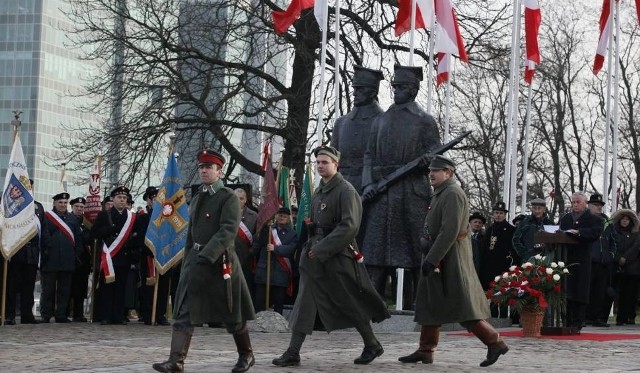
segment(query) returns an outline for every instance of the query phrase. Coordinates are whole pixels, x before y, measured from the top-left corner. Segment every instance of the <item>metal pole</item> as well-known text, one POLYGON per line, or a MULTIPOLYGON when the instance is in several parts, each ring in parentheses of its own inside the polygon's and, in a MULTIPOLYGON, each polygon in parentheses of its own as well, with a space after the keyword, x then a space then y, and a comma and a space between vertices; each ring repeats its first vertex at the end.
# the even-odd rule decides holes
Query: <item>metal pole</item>
POLYGON ((620 32, 620 23, 619 2, 615 0, 615 49, 613 61, 611 62, 615 64, 614 92, 613 115, 613 129, 612 152, 611 191, 612 189, 612 194, 610 208, 611 213, 617 211, 618 197, 617 189, 618 185, 617 175, 618 173, 618 147, 619 125, 619 89, 620 65, 618 60, 620 44, 619 38, 620 32))
MULTIPOLYGON (((611 137, 611 127, 612 123, 611 112, 611 96, 612 74, 612 70, 613 38, 610 31, 608 43, 607 58, 607 95, 605 103, 606 111, 606 115, 605 119, 606 123, 605 130, 605 151, 604 156, 603 189, 603 197, 605 201, 609 201, 609 179, 610 175, 609 170, 609 157, 611 137)), ((610 13, 608 23, 609 30, 611 30, 611 21, 615 11, 614 1, 610 1, 610 13)), ((604 208, 604 212, 607 213, 610 208, 611 204, 607 203, 604 208)))
POLYGON ((521 0, 517 0, 517 4, 518 10, 516 20, 516 45, 514 51, 516 57, 514 61, 514 88, 512 97, 513 101, 511 113, 512 117, 512 133, 511 158, 510 185, 508 206, 512 217, 515 216, 517 167, 518 161, 518 141, 519 131, 518 127, 519 121, 519 79, 521 27, 521 14, 520 10, 521 6, 521 0))
POLYGON ((522 192, 521 201, 521 208, 520 212, 523 214, 526 208, 528 184, 527 181, 528 168, 529 154, 529 145, 530 141, 529 136, 530 121, 532 101, 532 83, 530 83, 528 87, 527 102, 524 136, 523 161, 522 183, 521 188, 522 192))
POLYGON ((431 20, 430 30, 429 45, 429 56, 427 86, 427 113, 431 114, 433 110, 433 101, 434 81, 433 76, 434 64, 435 42, 435 17, 432 17, 431 20))
POLYGON ((335 44, 335 55, 334 59, 335 63, 334 68, 334 110, 336 114, 336 118, 339 114, 340 102, 340 47, 340 25, 341 27, 340 19, 341 17, 340 12, 341 0, 336 0, 335 9, 335 28, 334 32, 335 44))
POLYGON ((398 268, 396 269, 397 275, 396 306, 396 310, 402 310, 403 308, 403 296, 404 274, 404 269, 402 268, 398 268))
POLYGON ((416 5, 417 7, 416 0, 411 0, 411 4, 410 27, 410 39, 409 66, 414 66, 414 59, 415 39, 416 16, 416 5))

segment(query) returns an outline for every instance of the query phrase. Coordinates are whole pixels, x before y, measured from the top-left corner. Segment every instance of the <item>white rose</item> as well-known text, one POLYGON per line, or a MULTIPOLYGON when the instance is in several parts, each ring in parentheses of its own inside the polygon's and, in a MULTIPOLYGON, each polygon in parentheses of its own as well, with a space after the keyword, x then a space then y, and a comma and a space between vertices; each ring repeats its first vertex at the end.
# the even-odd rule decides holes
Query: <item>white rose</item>
POLYGON ((528 268, 532 267, 532 264, 528 262, 525 263, 521 266, 524 268, 528 268))
POLYGON ((509 271, 513 271, 518 267, 514 265, 510 267, 509 270, 509 271))
POLYGON ((554 262, 552 262, 551 265, 552 268, 557 268, 558 266, 558 264, 554 262))
POLYGON ((546 268, 546 273, 550 275, 553 274, 553 269, 551 268, 546 268))
POLYGON ((533 257, 538 260, 540 260, 544 258, 539 254, 538 254, 533 257))
POLYGON ((501 276, 496 276, 494 279, 495 282, 498 282, 500 280, 501 276))
POLYGON ((554 274, 553 276, 553 280, 557 282, 559 281, 561 277, 560 276, 559 274, 554 274))
POLYGON ((559 261, 558 264, 559 267, 561 268, 565 266, 565 263, 561 261, 559 261))
POLYGON ((503 272, 502 278, 508 278, 509 276, 509 274, 505 272, 504 274, 503 272))
POLYGON ((564 270, 563 268, 563 273, 566 273, 564 274, 569 273, 569 270, 565 268, 564 270))

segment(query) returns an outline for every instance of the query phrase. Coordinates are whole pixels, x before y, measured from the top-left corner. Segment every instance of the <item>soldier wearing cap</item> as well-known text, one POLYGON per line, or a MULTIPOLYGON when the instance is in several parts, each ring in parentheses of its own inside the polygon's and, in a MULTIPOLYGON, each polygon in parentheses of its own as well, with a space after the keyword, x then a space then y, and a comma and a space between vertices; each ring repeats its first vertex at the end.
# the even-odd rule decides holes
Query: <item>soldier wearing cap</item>
POLYGON ((365 346, 360 356, 354 360, 354 364, 368 364, 384 352, 371 327, 370 321, 379 322, 390 317, 385 304, 368 279, 365 268, 360 263, 362 258, 355 240, 360 224, 362 209, 360 197, 351 184, 337 171, 340 159, 340 151, 327 145, 314 149, 318 173, 321 177, 320 185, 314 192, 311 209, 308 240, 301 254, 299 266, 300 274, 300 289, 290 319, 291 338, 288 349, 278 358, 274 359, 271 363, 282 367, 300 365, 300 349, 307 335, 312 333, 314 324, 318 315, 327 331, 355 327, 362 337, 365 346))
POLYGON ((44 212, 47 223, 43 229, 47 229, 50 239, 50 245, 46 254, 42 256, 41 269, 41 282, 42 286, 41 305, 42 322, 48 323, 53 316, 57 323, 68 323, 68 308, 70 299, 73 274, 76 268, 77 258, 83 254, 83 245, 82 232, 76 217, 68 211, 69 193, 63 192, 53 196, 53 210, 44 212))
MULTIPOLYGON (((392 269, 403 268, 412 270, 413 284, 409 283, 404 287, 409 295, 404 297, 406 308, 412 308, 415 290, 414 285, 419 276, 420 259, 421 255, 419 237, 430 200, 431 190, 425 172, 414 172, 392 185, 383 193, 366 205, 364 222, 365 234, 362 247, 365 252, 365 264, 376 289, 383 295, 387 274, 392 269)), ((396 66, 392 85, 394 93, 394 103, 387 111, 376 118, 372 125, 364 160, 362 185, 364 189, 363 196, 368 198, 372 196, 380 179, 424 154, 440 144, 439 132, 434 118, 423 110, 415 101, 422 78, 422 67, 396 66)))
POLYGON ((125 186, 121 185, 112 190, 110 194, 113 200, 113 208, 99 213, 92 228, 92 236, 100 240, 99 244, 101 257, 100 266, 100 308, 99 313, 102 325, 111 324, 126 324, 125 315, 125 298, 128 275, 132 264, 142 238, 141 228, 137 221, 137 215, 127 208, 129 189, 125 186))
POLYGON ((112 208, 114 203, 113 200, 113 198, 109 195, 110 196, 105 196, 105 197, 101 203, 102 207, 103 212, 112 208))
POLYGON ((265 310, 266 306, 267 262, 268 253, 271 253, 270 275, 269 279, 270 297, 269 302, 275 312, 282 314, 286 295, 293 296, 293 274, 292 259, 294 251, 298 244, 298 238, 295 230, 291 224, 291 210, 286 207, 281 207, 276 214, 275 224, 264 226, 253 246, 253 253, 258 258, 255 275, 256 293, 255 307, 257 312, 265 310))
POLYGON ((354 91, 353 103, 354 107, 349 113, 336 119, 331 139, 331 146, 341 152, 340 172, 346 180, 352 184, 358 193, 362 193, 361 187, 363 162, 369 136, 371 125, 374 119, 384 111, 378 104, 377 98, 380 82, 384 78, 381 71, 366 68, 359 66, 354 66, 354 72, 352 84, 354 91))
POLYGON ((525 217, 516 228, 513 235, 513 248, 522 260, 530 262, 532 257, 538 254, 549 255, 552 253, 545 253, 543 245, 534 243, 534 234, 544 230, 544 225, 554 225, 554 223, 547 215, 546 201, 541 198, 535 198, 530 201, 531 214, 525 217))
MULTIPOLYGON (((520 258, 514 250, 513 245, 513 236, 515 229, 506 219, 507 210, 505 202, 499 201, 493 206, 492 213, 493 223, 487 228, 485 237, 480 246, 480 280, 482 285, 485 290, 489 288, 490 282, 494 280, 495 276, 502 275, 511 265, 520 265, 520 258)), ((499 307, 495 304, 491 304, 492 317, 508 318, 508 306, 503 306, 499 307)))
POLYGON ((480 365, 484 367, 495 363, 500 356, 508 351, 508 347, 501 339, 498 333, 485 319, 490 317, 488 305, 473 266, 471 242, 468 230, 469 205, 467 197, 461 187, 456 183, 454 174, 455 164, 451 159, 438 155, 429 164, 429 179, 434 191, 424 226, 425 235, 421 239, 424 254, 415 312, 415 320, 421 327, 418 351, 398 359, 404 363, 412 363, 421 362, 425 364, 433 364, 433 353, 439 341, 439 333, 441 324, 458 322, 477 337, 488 347, 487 358, 480 365))
MULTIPOLYGON (((42 253, 48 253, 49 241, 48 229, 40 229, 40 234, 35 236, 32 240, 28 242, 12 256, 8 263, 5 313, 5 325, 15 325, 15 319, 17 294, 20 293, 20 324, 35 324, 40 323, 35 318, 32 311, 34 303, 34 292, 40 258, 42 253)), ((45 214, 45 210, 40 202, 34 200, 35 208, 35 214, 40 222, 41 227, 46 226, 45 214)), ((30 179, 31 188, 34 188, 34 181, 30 179)), ((4 264, 0 259, 0 265, 4 264)))
POLYGON ((469 224, 471 231, 471 237, 473 256, 473 261, 476 272, 478 275, 480 272, 480 243, 484 240, 486 219, 484 215, 480 211, 475 211, 470 215, 469 220, 469 224))
POLYGON ((84 208, 87 202, 84 197, 78 197, 68 201, 72 209, 72 213, 78 223, 81 232, 80 239, 82 243, 82 253, 76 259, 76 266, 72 279, 70 303, 69 310, 73 313, 73 322, 86 322, 87 320, 84 316, 84 301, 87 297, 88 283, 88 279, 91 269, 91 241, 90 230, 84 224, 84 208))
POLYGON ((240 263, 234 249, 234 239, 237 233, 240 221, 240 201, 231 189, 224 187, 221 177, 222 169, 225 161, 223 156, 215 150, 205 149, 198 153, 199 175, 202 184, 199 191, 192 199, 190 207, 190 217, 182 267, 176 295, 176 302, 173 313, 175 320, 173 327, 170 356, 166 362, 153 364, 154 370, 162 372, 178 372, 184 370, 184 363, 189 347, 195 324, 223 322, 227 331, 233 335, 239 357, 231 372, 247 372, 255 362, 246 321, 255 319, 255 315, 249 290, 246 284, 240 263))

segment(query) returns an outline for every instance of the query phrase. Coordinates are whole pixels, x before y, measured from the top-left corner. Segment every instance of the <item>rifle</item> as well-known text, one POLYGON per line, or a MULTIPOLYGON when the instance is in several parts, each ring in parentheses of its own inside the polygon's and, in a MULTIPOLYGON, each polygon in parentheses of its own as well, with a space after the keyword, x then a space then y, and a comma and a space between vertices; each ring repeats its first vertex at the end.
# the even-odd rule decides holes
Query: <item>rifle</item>
POLYGON ((374 199, 379 194, 387 190, 389 186, 401 179, 413 171, 426 161, 428 161, 436 155, 440 155, 449 150, 462 141, 467 136, 473 132, 469 130, 445 144, 442 145, 424 154, 385 176, 377 181, 372 196, 368 193, 362 196, 362 203, 367 202, 374 199))

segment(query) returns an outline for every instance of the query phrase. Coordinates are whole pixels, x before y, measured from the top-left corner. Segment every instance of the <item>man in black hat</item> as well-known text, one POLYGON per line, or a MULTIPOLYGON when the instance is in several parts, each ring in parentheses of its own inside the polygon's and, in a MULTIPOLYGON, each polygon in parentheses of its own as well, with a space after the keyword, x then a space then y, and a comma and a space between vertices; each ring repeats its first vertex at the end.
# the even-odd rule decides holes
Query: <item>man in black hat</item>
POLYGON ((363 193, 361 188, 363 161, 372 122, 379 115, 384 112, 378 104, 377 98, 380 82, 384 78, 381 71, 366 68, 355 65, 352 84, 354 92, 353 97, 353 109, 347 114, 336 119, 331 139, 331 146, 341 152, 340 172, 354 187, 358 193, 363 193))
MULTIPOLYGON (((369 203, 365 210, 365 235, 362 246, 368 271, 375 288, 383 295, 388 271, 397 268, 410 269, 412 274, 405 279, 414 279, 405 286, 405 308, 412 308, 414 296, 414 285, 418 280, 421 255, 419 237, 430 200, 431 190, 425 172, 413 172, 392 185, 383 193, 369 203)), ((396 66, 392 85, 394 93, 394 104, 384 113, 378 116, 372 124, 367 149, 365 153, 362 184, 364 189, 363 196, 368 198, 372 196, 380 179, 424 154, 440 144, 439 132, 434 118, 423 110, 415 101, 422 78, 422 67, 396 66)))
MULTIPOLYGON (((547 215, 546 201, 541 198, 535 198, 530 201, 531 214, 525 217, 516 228, 513 235, 513 248, 518 255, 522 260, 531 262, 531 258, 537 254, 548 255, 544 250, 544 245, 534 243, 534 234, 544 230, 544 225, 554 225, 554 223, 547 215)), ((547 258, 551 261, 552 258, 547 258)))
POLYGON ((298 243, 297 235, 291 224, 291 213, 289 208, 282 207, 276 212, 275 225, 265 225, 260 233, 258 240, 254 243, 253 252, 258 259, 255 276, 256 291, 255 312, 266 310, 266 294, 268 253, 271 253, 269 285, 269 306, 273 305, 273 311, 283 314, 285 295, 293 296, 293 270, 291 260, 298 243))
MULTIPOLYGON (((520 265, 520 259, 513 249, 513 234, 515 229, 506 219, 507 210, 505 202, 499 201, 493 206, 492 213, 493 222, 487 229, 485 237, 480 246, 480 278, 482 286, 486 291, 489 287, 490 282, 494 280, 495 276, 502 275, 511 265, 520 265)), ((507 306, 499 307, 492 303, 491 307, 492 317, 508 318, 507 306)))
POLYGON ((239 357, 231 372, 239 373, 248 371, 255 362, 249 332, 245 322, 255 318, 251 297, 237 256, 234 249, 234 239, 237 233, 240 221, 240 202, 232 190, 225 187, 221 179, 222 170, 225 160, 221 154, 213 150, 205 149, 197 153, 199 176, 202 183, 197 194, 191 199, 189 224, 173 315, 175 320, 172 326, 171 350, 167 361, 153 364, 153 369, 160 372, 182 372, 189 347, 195 324, 223 322, 228 333, 232 333, 239 357))
POLYGON ((76 259, 76 268, 73 275, 71 289, 71 296, 69 310, 73 313, 73 322, 86 322, 87 320, 84 316, 84 301, 87 297, 88 279, 91 269, 91 242, 90 231, 84 224, 84 208, 87 200, 83 197, 73 198, 69 203, 72 208, 72 213, 75 217, 81 230, 80 240, 82 241, 82 253, 76 259))
POLYGON ((53 315, 57 323, 65 323, 69 322, 67 309, 69 304, 73 274, 76 268, 77 258, 81 256, 83 252, 82 232, 76 217, 68 212, 69 193, 63 192, 53 196, 53 210, 45 212, 47 222, 46 227, 50 236, 50 246, 47 253, 42 257, 41 268, 41 282, 42 286, 41 305, 42 322, 48 323, 53 315))
POLYGON ((469 220, 469 226, 471 230, 471 239, 473 255, 473 261, 476 272, 479 276, 480 270, 480 244, 484 239, 486 219, 484 215, 480 211, 475 211, 470 215, 469 220))
POLYGON ((129 189, 122 185, 115 188, 110 194, 113 200, 113 208, 100 212, 95 221, 92 230, 92 235, 101 241, 100 284, 101 290, 100 309, 101 324, 126 324, 125 315, 125 295, 128 273, 133 262, 131 258, 139 246, 140 232, 140 225, 136 224, 137 216, 127 208, 129 189))
POLYGON ((429 165, 429 180, 434 189, 433 198, 424 224, 423 235, 421 239, 423 256, 414 321, 421 325, 418 349, 414 353, 398 358, 403 363, 415 363, 432 364, 434 360, 434 353, 438 344, 441 324, 458 323, 472 333, 487 346, 487 358, 479 364, 484 367, 494 364, 500 356, 508 352, 509 348, 500 337, 498 332, 486 321, 490 314, 484 293, 473 268, 471 244, 468 229, 469 203, 466 194, 456 182, 454 174, 456 164, 450 159, 438 154, 429 165))
MULTIPOLYGON (((15 325, 15 321, 17 294, 20 294, 20 324, 37 324, 38 320, 34 316, 32 311, 34 303, 34 292, 40 258, 42 253, 48 253, 50 241, 48 230, 44 228, 46 224, 45 215, 45 211, 41 203, 34 201, 35 207, 35 214, 40 222, 41 227, 40 234, 35 236, 32 240, 27 243, 13 255, 8 263, 5 314, 5 325, 15 325)), ((30 178, 31 188, 34 188, 34 182, 30 178)))

